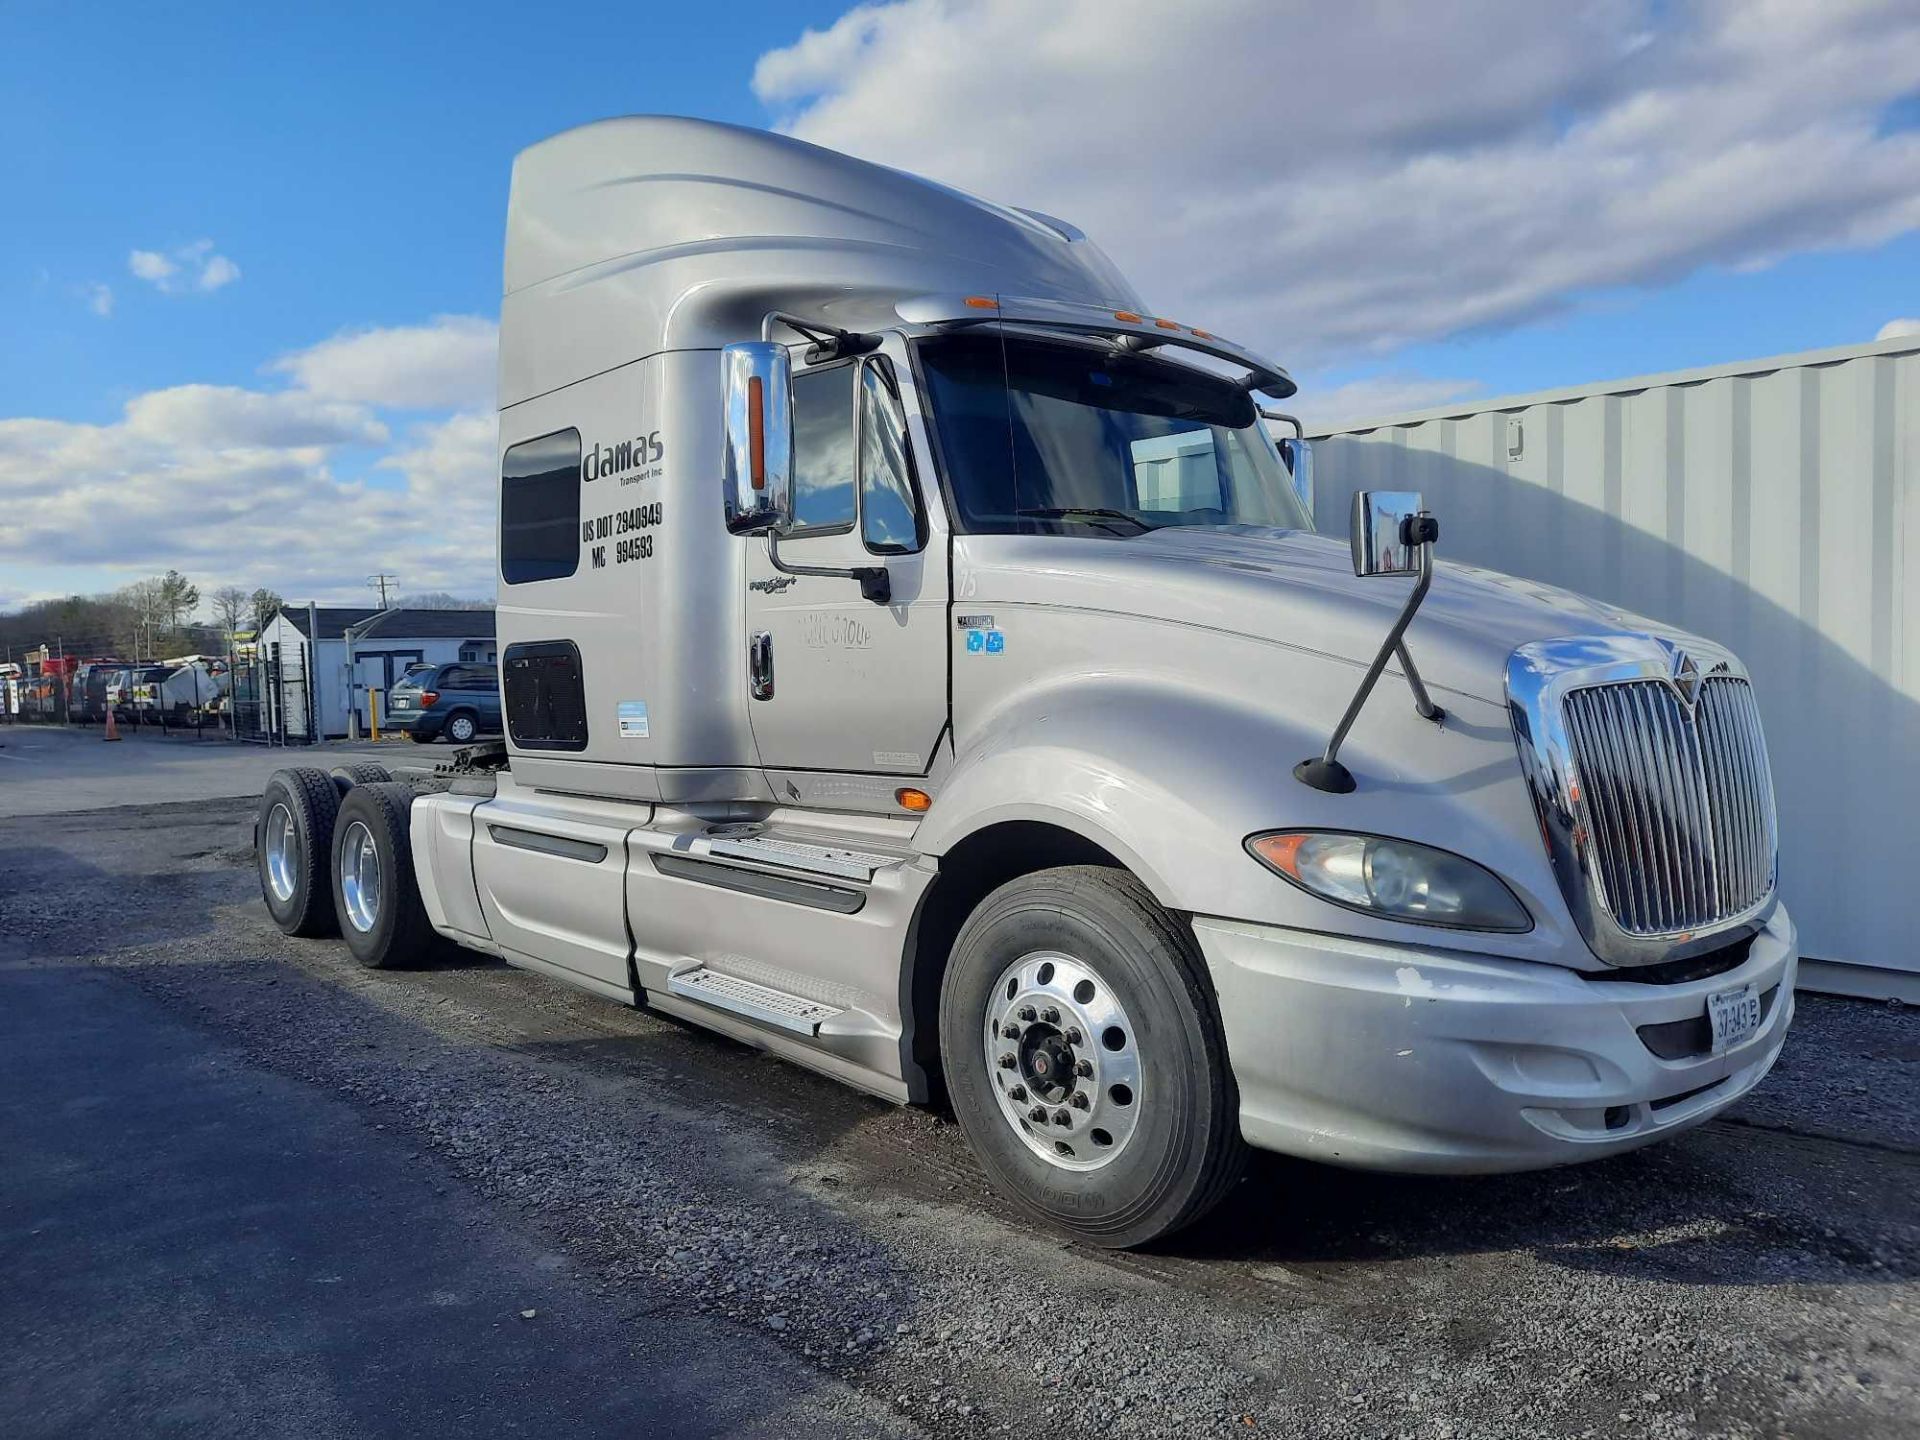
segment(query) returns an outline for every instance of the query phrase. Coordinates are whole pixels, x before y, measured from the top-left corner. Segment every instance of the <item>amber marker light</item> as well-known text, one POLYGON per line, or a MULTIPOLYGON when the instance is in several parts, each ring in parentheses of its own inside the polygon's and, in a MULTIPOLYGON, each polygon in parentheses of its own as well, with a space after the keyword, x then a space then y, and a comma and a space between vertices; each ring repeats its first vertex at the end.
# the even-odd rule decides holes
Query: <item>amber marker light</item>
POLYGON ((1183 327, 1178 323, 1167 319, 1156 319, 1153 323, 1158 328, 1168 330, 1178 330, 1183 327))
POLYGON ((967 296, 963 302, 966 307, 975 309, 996 310, 1000 308, 998 301, 992 296, 967 296))
POLYGON ((763 407, 764 386, 762 377, 753 376, 748 379, 748 393, 747 397, 751 486, 758 491, 765 489, 765 441, 763 407))
POLYGON ((1260 837, 1250 842, 1250 847, 1262 860, 1291 877, 1299 880, 1297 857, 1299 849, 1308 837, 1305 833, 1284 833, 1260 837))
POLYGON ((1137 313, 1129 311, 1115 311, 1113 316, 1116 320, 1124 323, 1135 324, 1143 323, 1143 316, 1137 313))
POLYGON ((932 802, 932 797, 925 791, 911 787, 903 787, 895 791, 896 802, 905 810, 915 813, 923 813, 928 810, 932 802))

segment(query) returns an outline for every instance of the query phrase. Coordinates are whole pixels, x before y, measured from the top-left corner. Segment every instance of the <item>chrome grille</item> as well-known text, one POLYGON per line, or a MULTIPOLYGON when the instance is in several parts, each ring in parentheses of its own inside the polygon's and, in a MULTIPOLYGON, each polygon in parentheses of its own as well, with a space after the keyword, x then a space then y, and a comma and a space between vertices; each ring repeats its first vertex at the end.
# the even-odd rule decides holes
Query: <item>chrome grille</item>
POLYGON ((1666 936, 1713 927, 1752 910, 1771 890, 1774 878, 1774 811, 1766 752, 1751 688, 1743 677, 1723 674, 1702 678, 1693 716, 1670 681, 1642 680, 1571 690, 1563 700, 1571 763, 1570 795, 1579 824, 1574 831, 1614 922, 1629 936, 1666 936))

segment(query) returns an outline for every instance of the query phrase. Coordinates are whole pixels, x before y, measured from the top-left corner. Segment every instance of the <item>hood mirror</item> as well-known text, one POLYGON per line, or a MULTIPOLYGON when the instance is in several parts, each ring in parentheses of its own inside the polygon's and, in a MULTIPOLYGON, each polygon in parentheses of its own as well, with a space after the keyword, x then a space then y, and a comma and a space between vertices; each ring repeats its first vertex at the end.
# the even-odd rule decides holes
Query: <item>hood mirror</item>
POLYGON ((731 343, 722 348, 726 435, 726 525, 735 534, 760 533, 790 523, 793 444, 791 394, 791 359, 786 346, 770 340, 731 343))
POLYGON ((1418 714, 1437 723, 1444 720, 1444 712, 1433 703, 1406 647, 1404 634, 1430 588, 1433 572, 1432 549, 1439 536, 1438 521, 1424 510, 1419 492, 1359 491, 1353 497, 1350 543, 1354 573, 1361 578, 1415 575, 1418 579, 1321 756, 1302 761, 1294 769, 1295 777, 1306 785, 1333 794, 1351 793, 1357 786, 1351 772, 1337 758, 1341 746, 1390 658, 1397 658, 1410 686, 1418 714))
POLYGON ((1407 543, 1406 522, 1423 513, 1423 502, 1420 492, 1380 491, 1359 491, 1353 495, 1350 540, 1354 573, 1361 578, 1419 574, 1421 568, 1420 545, 1407 543))

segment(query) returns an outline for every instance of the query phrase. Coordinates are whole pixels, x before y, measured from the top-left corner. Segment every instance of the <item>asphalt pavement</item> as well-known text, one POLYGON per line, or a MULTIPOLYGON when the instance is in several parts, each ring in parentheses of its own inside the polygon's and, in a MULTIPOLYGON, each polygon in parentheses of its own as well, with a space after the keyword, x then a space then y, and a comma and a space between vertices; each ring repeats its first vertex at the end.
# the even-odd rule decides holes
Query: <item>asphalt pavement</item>
POLYGON ((654 1328, 631 1297, 598 1282, 495 1204, 477 1197, 414 1141, 324 1092, 260 1069, 110 973, 80 964, 0 965, 0 1129, 6 1160, 0 1191, 0 1430, 12 1437, 151 1434, 328 1436, 470 1434, 553 1436, 895 1434, 901 1429, 757 1335, 718 1318, 692 1317, 654 1328))
POLYGON ((340 742, 290 749, 232 741, 213 732, 127 726, 118 742, 105 741, 103 726, 0 725, 0 817, 73 813, 121 805, 258 795, 272 771, 295 762, 332 766, 353 759, 377 758, 388 764, 429 764, 448 755, 447 745, 416 746, 404 738, 354 744, 340 742))

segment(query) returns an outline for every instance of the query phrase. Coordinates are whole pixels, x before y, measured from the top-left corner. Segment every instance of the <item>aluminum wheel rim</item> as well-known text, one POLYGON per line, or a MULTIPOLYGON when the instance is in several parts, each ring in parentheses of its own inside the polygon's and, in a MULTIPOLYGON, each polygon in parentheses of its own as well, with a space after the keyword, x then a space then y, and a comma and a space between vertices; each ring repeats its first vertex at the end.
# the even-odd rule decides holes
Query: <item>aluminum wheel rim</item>
POLYGON ((349 923, 359 932, 369 932, 377 922, 381 898, 381 872, 378 852, 372 835, 365 823, 356 820, 349 825, 343 838, 340 861, 340 878, 343 906, 349 923))
POLYGON ((989 996, 984 1023, 984 1054, 1002 1116, 1031 1151, 1055 1167, 1081 1172, 1099 1169, 1117 1159, 1138 1127, 1143 1104, 1141 1055, 1132 1021, 1114 991, 1090 964, 1065 954, 1050 951, 1027 954, 1004 969, 989 996))
POLYGON ((283 903, 290 901, 295 893, 299 843, 290 809, 284 804, 276 804, 270 809, 265 828, 266 873, 269 888, 275 899, 283 903))

